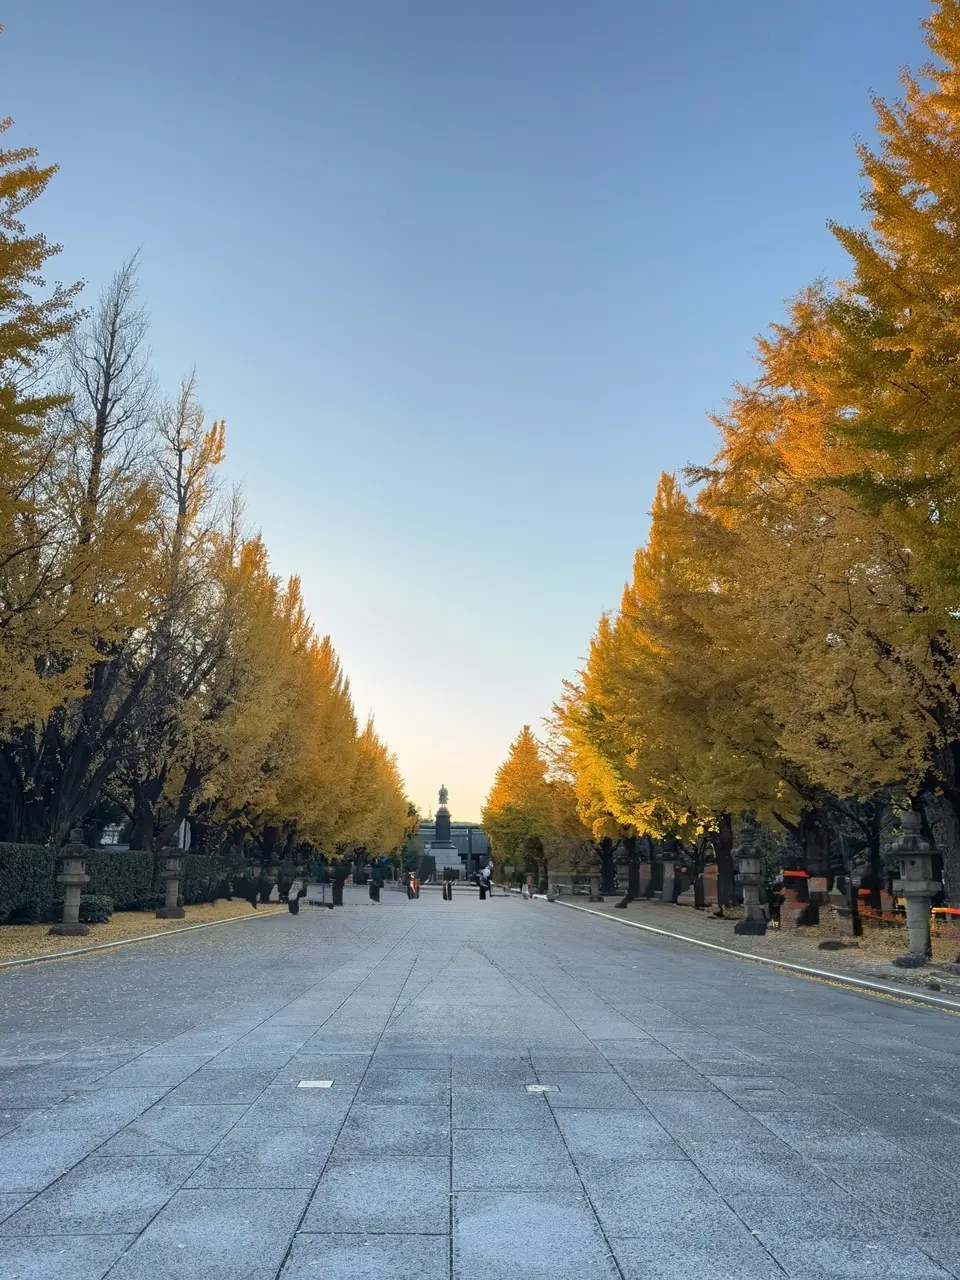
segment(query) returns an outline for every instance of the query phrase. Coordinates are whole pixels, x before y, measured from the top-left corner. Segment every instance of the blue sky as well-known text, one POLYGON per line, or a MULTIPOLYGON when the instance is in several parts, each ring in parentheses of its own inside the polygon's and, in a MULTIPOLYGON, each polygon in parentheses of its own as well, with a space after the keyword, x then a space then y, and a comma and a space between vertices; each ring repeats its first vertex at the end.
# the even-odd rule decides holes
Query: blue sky
POLYGON ((122 258, 139 246, 157 370, 170 389, 195 364, 209 414, 228 419, 228 477, 240 481, 279 572, 300 572, 313 617, 342 653, 361 716, 372 710, 424 812, 447 783, 454 817, 476 817, 495 768, 523 722, 538 724, 583 656, 600 611, 617 604, 660 471, 710 457, 715 440, 706 417, 751 370, 752 337, 782 313, 783 300, 818 275, 842 275, 845 263, 824 222, 860 219, 854 137, 873 135, 870 91, 895 95, 897 68, 924 60, 920 25, 928 0, 686 0, 272 0, 164 0, 6 0, 0 49, 0 112, 17 120, 7 144, 36 146, 62 169, 35 218, 64 248, 58 273, 98 290, 122 258))

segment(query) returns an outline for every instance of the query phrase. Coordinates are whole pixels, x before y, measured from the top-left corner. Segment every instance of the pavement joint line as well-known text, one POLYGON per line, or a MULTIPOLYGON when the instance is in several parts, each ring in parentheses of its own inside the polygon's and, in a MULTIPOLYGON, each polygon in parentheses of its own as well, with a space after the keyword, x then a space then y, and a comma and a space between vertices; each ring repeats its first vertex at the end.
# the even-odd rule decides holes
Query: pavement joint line
POLYGON ((200 923, 98 944, 13 960, 0 962, 0 970, 75 957, 104 950, 171 936, 187 932, 251 920, 268 918, 283 914, 279 911, 271 911, 200 923))
MULTIPOLYGON (((322 1163, 320 1171, 298 1220, 279 1266, 274 1274, 273 1280, 279 1280, 287 1264, 297 1236, 310 1233, 303 1232, 303 1224, 330 1162, 334 1157, 334 1152, 368 1074, 383 1038, 392 1022, 388 1016, 379 1034, 358 1082, 354 1096, 338 1127, 336 1136, 328 1154, 322 1163)), ((398 951, 407 938, 422 922, 416 921, 388 948, 386 953, 358 984, 353 989, 350 994, 354 994, 370 977, 377 967, 398 951)), ((402 998, 403 991, 412 976, 417 962, 415 956, 398 991, 393 1006, 394 1011, 402 998)), ((344 1004, 350 996, 345 996, 338 1009, 344 1004)))
POLYGON ((613 924, 624 925, 752 962, 835 985, 862 990, 887 997, 935 1007, 942 1011, 960 1015, 960 1001, 953 1001, 914 990, 899 988, 850 975, 836 973, 739 950, 626 919, 611 916, 606 913, 557 900, 557 905, 595 916, 613 924))

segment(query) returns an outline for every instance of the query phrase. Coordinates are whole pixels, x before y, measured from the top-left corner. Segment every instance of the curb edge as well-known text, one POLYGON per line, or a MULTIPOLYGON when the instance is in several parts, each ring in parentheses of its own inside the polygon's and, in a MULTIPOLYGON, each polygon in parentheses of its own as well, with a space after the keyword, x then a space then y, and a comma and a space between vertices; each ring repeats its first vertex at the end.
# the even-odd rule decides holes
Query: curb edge
POLYGON ((209 921, 97 944, 12 960, 0 961, 0 971, 16 967, 20 967, 74 957, 142 942, 164 938, 187 932, 257 919, 267 918, 283 914, 280 912, 268 912, 261 915, 255 914, 233 917, 217 921, 209 921))

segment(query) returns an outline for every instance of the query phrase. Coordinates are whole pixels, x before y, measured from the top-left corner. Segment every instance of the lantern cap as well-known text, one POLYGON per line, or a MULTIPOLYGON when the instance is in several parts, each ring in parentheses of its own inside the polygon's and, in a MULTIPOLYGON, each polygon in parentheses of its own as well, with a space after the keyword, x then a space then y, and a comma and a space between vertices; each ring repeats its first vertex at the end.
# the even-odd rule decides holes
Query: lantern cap
POLYGON ((900 814, 901 834, 896 837, 892 843, 893 850, 901 856, 909 856, 929 852, 932 847, 930 843, 922 834, 922 820, 921 815, 916 809, 909 809, 900 814))

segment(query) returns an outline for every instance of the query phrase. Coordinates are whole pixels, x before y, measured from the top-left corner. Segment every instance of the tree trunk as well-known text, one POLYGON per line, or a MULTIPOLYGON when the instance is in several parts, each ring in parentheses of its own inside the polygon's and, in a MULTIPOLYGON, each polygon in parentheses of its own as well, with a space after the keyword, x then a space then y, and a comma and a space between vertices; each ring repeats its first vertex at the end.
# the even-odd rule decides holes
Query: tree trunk
POLYGON ((732 819, 731 813, 722 813, 719 819, 715 843, 718 875, 718 903, 721 909, 733 907, 735 899, 735 872, 733 852, 734 842, 732 819))
POLYGON ((960 906, 960 812, 957 805, 944 793, 927 798, 926 802, 936 843, 936 848, 942 859, 944 890, 948 904, 955 907, 960 906))
POLYGON ((860 887, 869 891, 868 905, 878 913, 881 909, 881 891, 883 887, 885 871, 881 850, 882 810, 878 804, 867 834, 866 850, 868 863, 866 874, 861 877, 860 887))
POLYGON ((640 857, 638 836, 629 836, 623 842, 627 853, 628 861, 628 872, 627 901, 633 901, 639 896, 640 888, 640 857))
MULTIPOLYGON (((694 848, 694 903, 695 909, 704 910, 706 906, 703 876, 706 860, 706 846, 707 842, 705 838, 700 838, 694 848)), ((716 849, 717 841, 716 832, 711 837, 716 849)))
POLYGON ((628 875, 627 891, 625 897, 616 905, 621 908, 625 908, 632 901, 639 897, 640 885, 639 866, 640 868, 639 839, 636 835, 625 837, 622 842, 627 855, 628 875))
POLYGON ((805 868, 809 876, 828 877, 830 869, 830 825, 829 816, 825 806, 819 805, 817 807, 806 811, 801 820, 801 829, 805 868))
POLYGON ((960 907, 960 764, 958 758, 960 743, 951 741, 937 750, 933 759, 937 777, 930 780, 925 796, 926 808, 933 830, 938 851, 942 858, 944 890, 948 904, 960 907))
POLYGON ((645 837, 647 853, 647 861, 650 867, 650 874, 646 888, 644 892, 644 897, 648 899, 652 899, 654 892, 654 868, 656 864, 655 859, 655 855, 656 851, 652 837, 648 835, 645 837))
POLYGON ((615 856, 616 845, 612 838, 604 837, 597 846, 597 855, 600 866, 600 891, 602 895, 611 896, 616 893, 615 880, 615 856))

